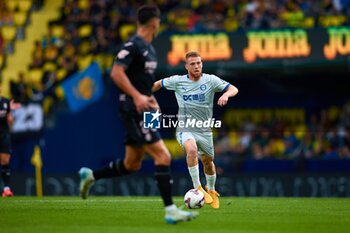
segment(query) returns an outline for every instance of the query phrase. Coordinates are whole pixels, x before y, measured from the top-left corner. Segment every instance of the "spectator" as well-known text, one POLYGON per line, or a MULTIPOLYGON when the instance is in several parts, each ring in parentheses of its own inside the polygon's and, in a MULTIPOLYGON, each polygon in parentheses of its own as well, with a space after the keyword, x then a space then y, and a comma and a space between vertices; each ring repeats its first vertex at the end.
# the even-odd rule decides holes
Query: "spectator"
POLYGON ((346 103, 343 107, 341 113, 341 125, 343 125, 343 126, 348 128, 349 126, 350 128, 350 99, 348 99, 346 103))
POLYGON ((41 45, 40 41, 36 40, 38 41, 35 41, 35 45, 34 50, 32 53, 32 58, 30 66, 30 69, 37 68, 41 68, 44 63, 44 51, 41 45))
POLYGON ((12 98, 17 102, 24 103, 28 101, 29 99, 29 88, 26 82, 24 72, 20 72, 18 76, 18 82, 14 82, 13 79, 10 83, 10 89, 12 98))

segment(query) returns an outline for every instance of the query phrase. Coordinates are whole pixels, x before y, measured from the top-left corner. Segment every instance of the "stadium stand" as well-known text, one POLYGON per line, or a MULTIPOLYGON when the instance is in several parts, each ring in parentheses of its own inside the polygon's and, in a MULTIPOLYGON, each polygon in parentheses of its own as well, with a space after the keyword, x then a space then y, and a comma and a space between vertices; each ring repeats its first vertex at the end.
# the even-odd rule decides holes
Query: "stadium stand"
MULTIPOLYGON (((309 159, 350 159, 350 134, 349 125, 340 127, 338 123, 350 120, 349 104, 326 109, 311 115, 307 115, 304 109, 297 108, 277 109, 229 109, 222 115, 227 128, 217 132, 217 150, 218 158, 222 159, 223 163, 233 163, 233 160, 249 158, 258 160, 267 159, 295 159, 301 157, 309 159)), ((131 35, 135 30, 134 22, 135 10, 144 1, 131 1, 121 0, 116 4, 110 0, 101 1, 97 0, 65 0, 62 8, 55 10, 61 13, 59 18, 50 22, 43 37, 36 40, 31 49, 31 61, 27 71, 26 84, 36 89, 43 90, 43 77, 50 71, 54 77, 53 95, 59 94, 61 99, 63 94, 59 89, 60 83, 72 74, 87 67, 95 59, 104 71, 110 68, 117 47, 131 35)), ((298 0, 263 1, 255 0, 250 1, 240 0, 217 1, 201 0, 184 1, 165 0, 157 2, 164 16, 162 20, 162 31, 183 31, 192 32, 225 31, 229 32, 250 29, 272 29, 284 27, 295 28, 312 28, 349 25, 349 9, 350 1, 345 0, 339 1, 326 0, 317 2, 298 0)), ((16 31, 18 27, 25 27, 28 23, 28 17, 32 8, 33 0, 20 0, 8 1, 0 0, 0 7, 6 14, 1 17, 0 46, 0 66, 6 66, 6 54, 11 51, 6 47, 16 39, 16 31)), ((167 139, 166 142, 175 158, 184 155, 174 139, 167 139)), ((50 99, 47 103, 47 110, 56 104, 50 99)))

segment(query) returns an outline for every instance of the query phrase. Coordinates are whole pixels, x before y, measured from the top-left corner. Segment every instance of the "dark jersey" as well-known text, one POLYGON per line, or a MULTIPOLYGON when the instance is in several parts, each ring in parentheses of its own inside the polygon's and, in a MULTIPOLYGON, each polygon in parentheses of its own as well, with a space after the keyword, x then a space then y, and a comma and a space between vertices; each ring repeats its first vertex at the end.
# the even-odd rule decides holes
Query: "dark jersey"
POLYGON ((115 59, 114 64, 118 64, 124 66, 126 69, 126 74, 132 84, 140 93, 148 96, 152 96, 152 87, 155 80, 154 72, 157 67, 157 56, 154 47, 139 36, 135 35, 128 40, 117 54, 115 59))
POLYGON ((7 117, 10 112, 10 103, 9 99, 2 97, 0 97, 0 133, 4 133, 9 132, 9 126, 7 121, 7 117))
MULTIPOLYGON (((154 72, 157 67, 157 58, 155 50, 153 46, 145 41, 139 36, 135 35, 128 40, 117 54, 114 63, 125 67, 125 72, 131 83, 140 93, 148 96, 152 96, 152 87, 155 80, 154 72)), ((132 98, 121 91, 119 98, 120 102, 120 115, 126 130, 125 143, 128 145, 141 146, 145 144, 153 143, 161 139, 159 132, 155 129, 152 130, 143 128, 143 114, 137 112, 134 104, 132 98)))

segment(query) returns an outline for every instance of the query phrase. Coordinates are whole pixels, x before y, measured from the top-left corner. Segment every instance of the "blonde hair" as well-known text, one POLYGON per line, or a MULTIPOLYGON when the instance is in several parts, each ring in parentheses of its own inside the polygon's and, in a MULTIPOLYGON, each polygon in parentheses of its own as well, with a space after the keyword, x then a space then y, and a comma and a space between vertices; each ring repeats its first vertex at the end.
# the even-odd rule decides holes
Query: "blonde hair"
POLYGON ((186 52, 185 59, 187 62, 188 58, 193 57, 201 57, 199 53, 195 51, 191 51, 187 53, 186 52))

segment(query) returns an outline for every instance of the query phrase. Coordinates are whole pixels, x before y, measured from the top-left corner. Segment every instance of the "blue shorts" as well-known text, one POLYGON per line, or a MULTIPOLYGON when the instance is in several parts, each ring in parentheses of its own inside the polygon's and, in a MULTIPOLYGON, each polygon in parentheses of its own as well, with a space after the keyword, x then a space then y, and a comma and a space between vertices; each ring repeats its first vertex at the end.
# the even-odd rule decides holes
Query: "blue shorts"
POLYGON ((12 150, 11 149, 11 141, 10 134, 8 133, 0 133, 0 153, 2 153, 11 154, 12 150))

